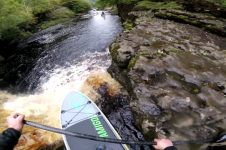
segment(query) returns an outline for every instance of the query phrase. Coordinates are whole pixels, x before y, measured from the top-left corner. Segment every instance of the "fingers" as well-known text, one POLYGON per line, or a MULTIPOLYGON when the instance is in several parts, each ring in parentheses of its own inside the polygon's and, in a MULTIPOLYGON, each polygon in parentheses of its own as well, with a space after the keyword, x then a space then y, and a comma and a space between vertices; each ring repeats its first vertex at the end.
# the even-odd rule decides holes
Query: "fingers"
POLYGON ((155 144, 152 146, 156 149, 158 148, 157 145, 158 141, 159 143, 159 139, 154 139, 155 144))
POLYGON ((8 118, 7 116, 7 120, 12 118, 19 121, 23 121, 25 117, 25 115, 18 113, 12 113, 8 118))
POLYGON ((25 117, 24 115, 20 114, 16 119, 19 121, 23 122, 23 121, 25 117))
POLYGON ((25 117, 24 115, 17 113, 12 113, 8 118, 7 116, 7 121, 9 129, 10 128, 15 128, 13 129, 17 130, 21 132, 24 124, 24 121, 23 121, 25 117))

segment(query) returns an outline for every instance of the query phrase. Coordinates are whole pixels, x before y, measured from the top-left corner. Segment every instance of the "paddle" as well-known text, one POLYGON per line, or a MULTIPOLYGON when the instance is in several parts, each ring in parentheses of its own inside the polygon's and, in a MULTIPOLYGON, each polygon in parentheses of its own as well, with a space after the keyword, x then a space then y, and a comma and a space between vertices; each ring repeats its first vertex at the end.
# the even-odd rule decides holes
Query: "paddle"
MULTIPOLYGON (((41 129, 52 132, 60 134, 62 134, 75 137, 92 140, 97 141, 105 142, 122 144, 135 145, 154 145, 157 143, 155 142, 135 141, 131 141, 118 139, 102 138, 95 136, 81 133, 75 132, 66 131, 62 129, 57 128, 45 125, 40 124, 35 122, 24 120, 24 124, 29 126, 41 129)), ((225 134, 216 139, 218 139, 219 140, 209 139, 198 140, 182 141, 173 141, 174 145, 189 144, 201 144, 214 143, 218 143, 225 142, 226 140, 226 134, 225 134)))

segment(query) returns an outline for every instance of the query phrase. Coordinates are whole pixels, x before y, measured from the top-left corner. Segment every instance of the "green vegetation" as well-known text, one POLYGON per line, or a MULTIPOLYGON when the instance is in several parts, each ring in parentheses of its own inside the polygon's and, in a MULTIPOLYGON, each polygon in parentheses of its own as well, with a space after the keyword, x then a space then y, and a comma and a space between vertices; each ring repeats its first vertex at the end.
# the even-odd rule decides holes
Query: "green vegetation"
MULTIPOLYGON (((96 5, 96 7, 101 8, 101 9, 105 7, 111 6, 119 4, 127 4, 127 5, 131 4, 136 5, 135 8, 135 9, 140 10, 148 10, 153 9, 151 10, 162 9, 182 9, 182 5, 179 4, 174 1, 168 2, 170 1, 164 2, 158 2, 155 0, 124 0, 97 0, 96 5)), ((226 1, 224 0, 223 0, 221 1, 226 1)))
POLYGON ((91 7, 91 2, 84 0, 1 0, 0 3, 0 40, 6 40, 21 39, 26 37, 31 34, 30 32, 34 31, 34 26, 38 27, 39 25, 43 29, 56 24, 62 22, 66 21, 74 17, 78 13, 87 12, 91 7))
POLYGON ((226 8, 226 0, 220 0, 220 4, 224 7, 226 8))
POLYGON ((9 36, 14 36, 16 37, 20 32, 19 25, 27 23, 31 23, 35 21, 31 12, 33 11, 31 9, 22 5, 18 2, 14 0, 3 0, 5 1, 1 1, 0 10, 0 38, 4 38, 3 37, 7 39, 11 37, 9 36))
POLYGON ((207 1, 220 4, 221 6, 226 8, 226 0, 207 0, 207 1))
POLYGON ((32 13, 35 15, 37 14, 44 13, 54 8, 59 5, 60 5, 61 1, 59 0, 16 0, 19 1, 21 5, 25 5, 24 6, 32 9, 32 13))
POLYGON ((136 55, 135 57, 134 57, 131 59, 130 60, 127 68, 130 69, 134 67, 138 58, 137 57, 136 55))
POLYGON ((182 9, 183 7, 177 3, 173 1, 171 2, 157 2, 149 1, 145 0, 147 1, 142 1, 138 2, 136 6, 135 7, 136 10, 151 10, 166 9, 182 9))
POLYGON ((48 14, 49 18, 49 20, 44 22, 40 25, 41 29, 44 29, 57 24, 63 22, 70 20, 73 16, 74 18, 75 13, 66 7, 60 7, 54 10, 50 13, 48 14))
POLYGON ((134 4, 138 2, 140 0, 97 0, 96 3, 96 7, 102 9, 109 6, 113 6, 119 4, 125 4, 129 5, 130 4, 134 4))
POLYGON ((120 47, 121 46, 117 43, 113 43, 110 48, 110 52, 113 60, 117 61, 118 51, 118 50, 120 47))
POLYGON ((65 2, 64 1, 64 6, 68 7, 70 9, 76 13, 79 13, 87 11, 91 8, 91 3, 89 1, 85 0, 64 0, 65 2))
POLYGON ((131 29, 132 31, 133 25, 132 21, 128 20, 126 20, 123 24, 123 26, 125 30, 125 32, 129 32, 131 29))

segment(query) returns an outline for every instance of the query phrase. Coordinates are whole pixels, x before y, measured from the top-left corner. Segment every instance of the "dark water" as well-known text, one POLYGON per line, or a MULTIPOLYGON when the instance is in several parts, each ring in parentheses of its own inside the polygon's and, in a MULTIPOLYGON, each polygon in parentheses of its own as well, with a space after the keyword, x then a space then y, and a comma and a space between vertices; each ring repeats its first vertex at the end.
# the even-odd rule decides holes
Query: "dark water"
MULTIPOLYGON (((50 77, 56 76, 62 73, 64 74, 65 70, 62 72, 62 70, 67 68, 66 72, 69 74, 74 73, 72 70, 80 63, 79 67, 83 66, 83 72, 85 71, 84 67, 89 70, 92 70, 92 65, 98 65, 104 67, 108 67, 110 58, 108 56, 106 49, 113 41, 119 34, 122 30, 119 16, 114 16, 106 13, 104 17, 100 16, 101 12, 96 12, 92 12, 88 15, 83 16, 81 20, 73 22, 63 25, 58 25, 54 27, 48 29, 35 34, 22 45, 26 48, 28 44, 36 45, 31 48, 34 52, 39 50, 43 51, 40 55, 37 60, 34 64, 32 70, 20 81, 18 85, 18 89, 25 88, 29 91, 39 88, 50 79, 50 77), (95 60, 100 62, 89 62, 95 60), (73 69, 69 68, 74 66, 73 69)), ((66 80, 62 78, 58 80, 66 80)), ((69 80, 70 78, 66 79, 69 80)))

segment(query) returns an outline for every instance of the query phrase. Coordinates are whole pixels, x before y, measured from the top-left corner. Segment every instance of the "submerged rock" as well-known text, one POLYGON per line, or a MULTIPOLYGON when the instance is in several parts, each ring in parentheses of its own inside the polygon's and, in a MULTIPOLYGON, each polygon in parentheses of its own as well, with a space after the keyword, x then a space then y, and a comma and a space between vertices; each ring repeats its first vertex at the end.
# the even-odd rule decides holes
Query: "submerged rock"
MULTIPOLYGON (((136 26, 128 33, 122 34, 112 45, 110 49, 113 58, 113 62, 109 70, 112 76, 118 80, 128 91, 132 99, 129 103, 135 118, 135 124, 142 132, 147 140, 151 140, 157 135, 163 137, 168 137, 173 140, 196 140, 216 137, 218 133, 225 129, 224 123, 225 119, 224 109, 226 106, 225 87, 226 77, 226 39, 205 32, 193 26, 176 23, 171 21, 142 16, 135 21, 136 26)), ((183 149, 189 149, 185 146, 182 146, 183 149)))

